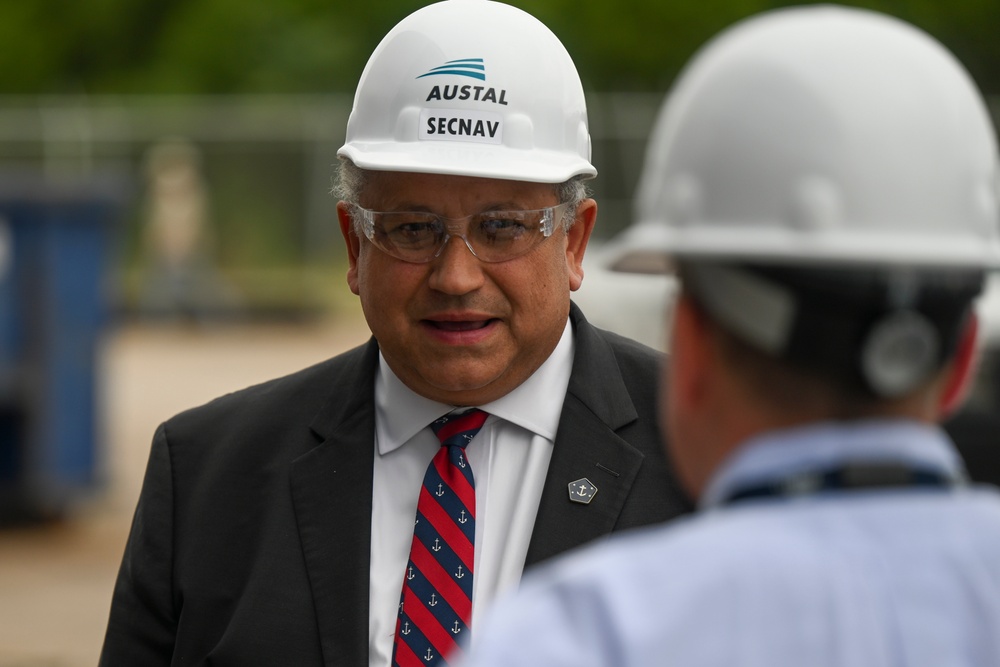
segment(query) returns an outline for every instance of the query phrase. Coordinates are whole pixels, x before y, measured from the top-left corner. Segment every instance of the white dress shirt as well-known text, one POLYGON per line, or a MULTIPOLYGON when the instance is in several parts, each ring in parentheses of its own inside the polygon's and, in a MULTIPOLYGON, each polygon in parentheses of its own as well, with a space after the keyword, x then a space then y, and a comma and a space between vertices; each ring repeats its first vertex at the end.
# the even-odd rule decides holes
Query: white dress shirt
MULTIPOLYGON (((491 415, 466 449, 476 484, 476 525, 473 606, 473 629, 477 615, 501 592, 519 583, 571 372, 574 350, 572 328, 568 320, 561 339, 547 361, 519 387, 496 401, 478 407, 491 415)), ((390 665, 404 571, 408 560, 419 492, 427 466, 441 445, 428 424, 456 408, 421 397, 405 386, 381 358, 375 387, 376 421, 370 579, 370 667, 386 667, 390 665)))
POLYGON ((819 425, 774 433, 745 444, 713 478, 697 515, 604 543, 532 572, 513 597, 497 603, 479 625, 476 645, 464 667, 645 667, 652 665, 771 667, 779 665, 894 667, 974 667, 1000 664, 1000 495, 994 487, 924 486, 837 490, 726 501, 743 490, 849 464, 891 463, 934 473, 942 480, 961 480, 964 470, 955 448, 940 429, 903 421, 819 425))

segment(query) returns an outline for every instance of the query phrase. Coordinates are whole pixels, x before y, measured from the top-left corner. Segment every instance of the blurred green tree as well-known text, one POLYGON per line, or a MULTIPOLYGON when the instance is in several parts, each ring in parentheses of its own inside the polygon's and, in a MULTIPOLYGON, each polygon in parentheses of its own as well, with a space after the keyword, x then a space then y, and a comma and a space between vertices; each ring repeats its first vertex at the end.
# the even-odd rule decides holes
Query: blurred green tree
MULTIPOLYGON (((383 34, 402 17, 425 3, 418 0, 383 0, 377 3, 311 0, 91 0, 79 3, 60 3, 57 8, 44 0, 20 0, 0 3, 0 93, 44 94, 49 93, 237 93, 336 92, 352 90, 369 54, 383 34)), ((760 11, 793 3, 770 0, 621 0, 614 2, 572 2, 568 0, 511 0, 513 4, 534 13, 561 37, 577 62, 586 86, 593 90, 664 90, 693 52, 712 35, 733 22, 760 11)), ((935 35, 962 59, 986 93, 1000 92, 1000 42, 995 33, 1000 21, 1000 3, 995 0, 871 0, 844 3, 881 10, 909 21, 935 35)))

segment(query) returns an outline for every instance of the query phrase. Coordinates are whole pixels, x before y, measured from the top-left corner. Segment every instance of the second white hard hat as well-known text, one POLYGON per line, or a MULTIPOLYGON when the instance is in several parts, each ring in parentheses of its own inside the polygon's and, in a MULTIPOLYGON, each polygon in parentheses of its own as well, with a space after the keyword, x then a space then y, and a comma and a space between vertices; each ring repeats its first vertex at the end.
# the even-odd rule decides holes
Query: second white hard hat
POLYGON ((739 24, 711 42, 686 69, 662 109, 650 141, 636 203, 638 222, 617 243, 614 263, 625 271, 663 257, 787 264, 987 268, 1000 266, 997 141, 984 102, 965 70, 947 50, 923 32, 893 18, 865 10, 818 6, 771 11, 739 24))
POLYGON ((365 169, 476 176, 558 184, 578 175, 593 177, 597 171, 590 162, 591 147, 584 94, 575 66, 559 39, 536 18, 512 6, 485 0, 447 0, 419 9, 396 25, 375 49, 360 79, 347 129, 346 142, 337 154, 365 169))

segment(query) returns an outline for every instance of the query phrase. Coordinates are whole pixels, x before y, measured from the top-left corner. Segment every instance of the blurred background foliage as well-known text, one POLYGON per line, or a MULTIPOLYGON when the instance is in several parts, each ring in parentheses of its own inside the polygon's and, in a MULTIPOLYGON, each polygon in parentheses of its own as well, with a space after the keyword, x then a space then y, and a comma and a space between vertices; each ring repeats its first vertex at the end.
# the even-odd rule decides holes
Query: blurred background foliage
MULTIPOLYGON (((35 168, 46 173, 124 171, 130 184, 120 236, 117 300, 127 311, 139 308, 151 258, 143 235, 149 214, 148 158, 155 143, 180 137, 199 151, 200 177, 208 190, 204 252, 224 283, 217 292, 244 295, 243 303, 302 310, 324 302, 330 279, 342 283, 342 253, 329 186, 354 88, 371 50, 398 20, 426 3, 419 0, 344 1, 340 0, 99 0, 55 4, 42 0, 0 1, 0 167, 35 168)), ((641 164, 645 138, 663 94, 697 48, 723 28, 752 14, 793 3, 762 0, 618 0, 611 2, 556 0, 511 0, 543 21, 561 38, 576 61, 589 98, 595 162, 601 174, 593 186, 601 205, 600 236, 608 236, 628 223, 632 190, 641 164)), ((988 96, 1000 93, 1000 3, 996 0, 874 0, 845 3, 885 11, 927 30, 957 54, 988 96)))
MULTIPOLYGON (((415 0, 381 0, 377 2, 345 2, 341 0, 105 0, 53 4, 44 0, 20 0, 0 3, 0 62, 4 62, 3 92, 38 94, 165 93, 169 94, 242 93, 308 93, 351 90, 371 50, 396 21, 426 3, 415 0)), ((533 13, 558 34, 574 57, 587 87, 593 90, 664 90, 694 50, 723 27, 757 12, 794 3, 757 0, 619 0, 612 2, 579 2, 572 0, 515 0, 510 3, 533 13)), ((1000 4, 994 0, 874 0, 844 3, 883 11, 907 20, 936 36, 959 56, 988 94, 1000 88, 1000 4)))

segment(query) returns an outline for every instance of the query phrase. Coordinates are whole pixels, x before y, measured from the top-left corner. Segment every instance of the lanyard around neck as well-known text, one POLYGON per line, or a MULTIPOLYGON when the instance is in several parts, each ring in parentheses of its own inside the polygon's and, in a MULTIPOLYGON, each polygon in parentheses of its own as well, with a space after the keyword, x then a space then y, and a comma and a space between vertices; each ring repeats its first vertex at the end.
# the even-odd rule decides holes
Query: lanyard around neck
POLYGON ((901 464, 889 463, 854 463, 820 471, 807 471, 769 482, 741 487, 723 497, 722 504, 730 504, 751 499, 800 497, 819 493, 883 489, 921 488, 946 490, 965 484, 963 477, 901 464))

